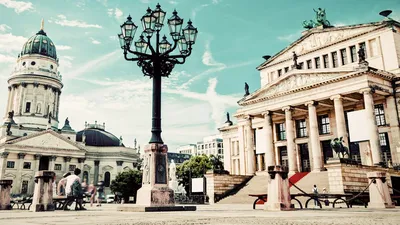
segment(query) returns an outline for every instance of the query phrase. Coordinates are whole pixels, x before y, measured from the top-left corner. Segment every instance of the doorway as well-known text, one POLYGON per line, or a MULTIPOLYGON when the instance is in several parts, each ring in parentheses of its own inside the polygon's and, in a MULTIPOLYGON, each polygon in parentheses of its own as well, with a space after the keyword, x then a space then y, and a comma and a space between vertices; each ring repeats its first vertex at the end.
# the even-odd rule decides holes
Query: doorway
POLYGON ((301 171, 304 172, 310 172, 310 161, 308 148, 308 144, 306 143, 304 144, 300 144, 298 145, 299 149, 300 155, 301 171))
POLYGON ((331 158, 333 158, 333 151, 330 144, 331 140, 321 141, 323 155, 324 163, 326 164, 328 159, 331 158))
POLYGON ((282 147, 278 147, 278 150, 280 158, 279 157, 280 161, 280 165, 288 167, 288 160, 287 147, 285 146, 280 146, 282 147))
POLYGON ((39 165, 39 171, 45 170, 49 170, 49 157, 47 156, 43 156, 40 158, 39 165))

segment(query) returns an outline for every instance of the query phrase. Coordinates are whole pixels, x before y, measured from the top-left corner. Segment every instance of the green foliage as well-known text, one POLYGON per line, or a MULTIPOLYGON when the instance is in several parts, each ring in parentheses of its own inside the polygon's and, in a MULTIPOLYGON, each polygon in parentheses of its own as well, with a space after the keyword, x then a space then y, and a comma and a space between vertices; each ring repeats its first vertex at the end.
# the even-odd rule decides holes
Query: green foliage
POLYGON ((212 163, 209 157, 205 155, 198 155, 200 156, 195 156, 186 161, 177 167, 177 177, 179 181, 179 184, 183 185, 187 193, 189 193, 190 176, 192 178, 196 178, 203 177, 207 170, 209 170, 213 168, 212 163))
POLYGON ((125 171, 118 174, 116 178, 111 183, 110 188, 113 193, 120 192, 127 203, 129 200, 129 196, 136 196, 137 190, 141 188, 142 184, 142 171, 136 170, 128 170, 130 171, 125 171))

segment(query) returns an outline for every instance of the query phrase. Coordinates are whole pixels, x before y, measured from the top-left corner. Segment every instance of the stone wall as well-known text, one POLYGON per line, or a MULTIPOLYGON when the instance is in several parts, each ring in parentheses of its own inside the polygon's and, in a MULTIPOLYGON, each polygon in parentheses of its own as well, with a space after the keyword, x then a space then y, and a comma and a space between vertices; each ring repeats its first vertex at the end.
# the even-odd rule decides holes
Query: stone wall
POLYGON ((329 184, 329 188, 328 193, 359 192, 363 190, 368 186, 367 172, 371 172, 376 171, 386 172, 387 180, 389 185, 391 186, 391 176, 400 176, 400 172, 396 171, 392 169, 384 168, 376 166, 352 165, 341 163, 335 163, 333 164, 328 164, 324 167, 326 167, 328 171, 329 184))
POLYGON ((252 176, 236 175, 219 174, 215 174, 211 172, 207 172, 205 176, 206 178, 207 194, 209 198, 209 204, 213 204, 217 202, 223 198, 227 196, 232 192, 238 189, 244 185, 248 180, 252 178, 252 176))

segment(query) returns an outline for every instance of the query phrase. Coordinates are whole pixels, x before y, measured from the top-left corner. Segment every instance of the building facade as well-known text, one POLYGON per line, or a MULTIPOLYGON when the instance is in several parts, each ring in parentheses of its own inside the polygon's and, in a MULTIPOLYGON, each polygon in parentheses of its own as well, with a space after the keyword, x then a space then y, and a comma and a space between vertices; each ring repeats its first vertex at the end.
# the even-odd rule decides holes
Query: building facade
POLYGON ((290 173, 305 171, 321 171, 329 158, 335 157, 330 146, 331 139, 342 137, 345 146, 349 148, 352 159, 364 165, 387 165, 400 163, 399 97, 400 55, 400 23, 392 20, 386 20, 379 22, 339 27, 316 27, 303 32, 300 38, 272 57, 265 57, 265 61, 257 68, 260 72, 261 88, 243 97, 238 103, 240 107, 234 115, 238 123, 233 125, 227 124, 220 128, 225 149, 224 156, 225 169, 233 174, 252 175, 259 171, 264 171, 269 165, 287 165, 290 173), (353 141, 349 133, 349 115, 354 112, 363 110, 365 117, 358 129, 368 135, 368 140, 353 141))
POLYGON ((223 140, 221 136, 222 135, 211 135, 213 136, 204 137, 202 142, 197 142, 197 150, 196 155, 202 155, 204 154, 208 156, 214 155, 215 156, 219 156, 222 160, 224 157, 224 149, 223 140))
POLYGON ((97 124, 86 124, 85 129, 77 133, 71 127, 67 117, 63 127, 59 130, 59 113, 60 97, 63 86, 62 77, 58 71, 59 65, 55 45, 43 30, 43 22, 39 32, 33 36, 24 44, 21 52, 18 56, 15 68, 8 80, 8 97, 4 122, 0 128, 0 179, 13 179, 12 194, 32 194, 34 187, 34 177, 36 172, 40 170, 50 170, 55 172, 58 180, 62 178, 63 174, 79 167, 82 171, 82 177, 89 183, 104 180, 107 188, 111 181, 121 170, 133 169, 138 157, 137 148, 125 148, 121 140, 105 130, 105 126, 97 124))
POLYGON ((177 148, 177 152, 180 153, 188 154, 192 155, 196 155, 197 151, 197 145, 195 144, 189 144, 187 145, 181 146, 177 148))

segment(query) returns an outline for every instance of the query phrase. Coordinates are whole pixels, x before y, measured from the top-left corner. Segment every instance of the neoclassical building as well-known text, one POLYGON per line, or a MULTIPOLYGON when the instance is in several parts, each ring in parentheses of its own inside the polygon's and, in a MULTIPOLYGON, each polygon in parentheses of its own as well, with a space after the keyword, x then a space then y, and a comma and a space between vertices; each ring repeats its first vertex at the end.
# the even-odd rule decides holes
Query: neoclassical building
POLYGON ((264 56, 265 61, 257 68, 260 72, 261 88, 244 96, 238 103, 240 107, 234 115, 238 121, 235 125, 227 124, 219 129, 223 137, 225 168, 233 174, 252 175, 259 171, 264 171, 268 166, 276 164, 289 166, 289 173, 308 171, 322 171, 328 159, 334 156, 330 146, 331 139, 343 137, 344 143, 350 150, 352 159, 364 165, 394 165, 400 163, 399 97, 400 55, 400 23, 389 19, 379 22, 337 27, 325 26, 314 27, 303 32, 300 38, 273 56, 264 56), (367 136, 362 140, 355 140, 355 136, 362 133, 367 136), (358 118, 350 117, 355 112, 362 112, 363 116, 358 118), (350 125, 358 119, 356 128, 350 125), (352 138, 350 130, 355 130, 352 138))
POLYGON ((6 111, 3 123, 0 128, 0 179, 13 179, 12 193, 32 194, 34 186, 34 175, 37 170, 51 170, 55 172, 59 181, 63 174, 79 167, 82 171, 82 178, 86 179, 88 183, 104 180, 107 187, 116 175, 123 170, 135 168, 138 157, 138 149, 124 147, 122 140, 105 130, 105 124, 85 124, 85 130, 75 132, 71 127, 67 117, 63 127, 59 129, 59 116, 60 97, 63 86, 62 77, 58 71, 59 64, 55 45, 43 30, 43 22, 39 32, 33 36, 24 44, 21 52, 18 56, 15 68, 8 80, 8 97, 6 103, 6 111))

